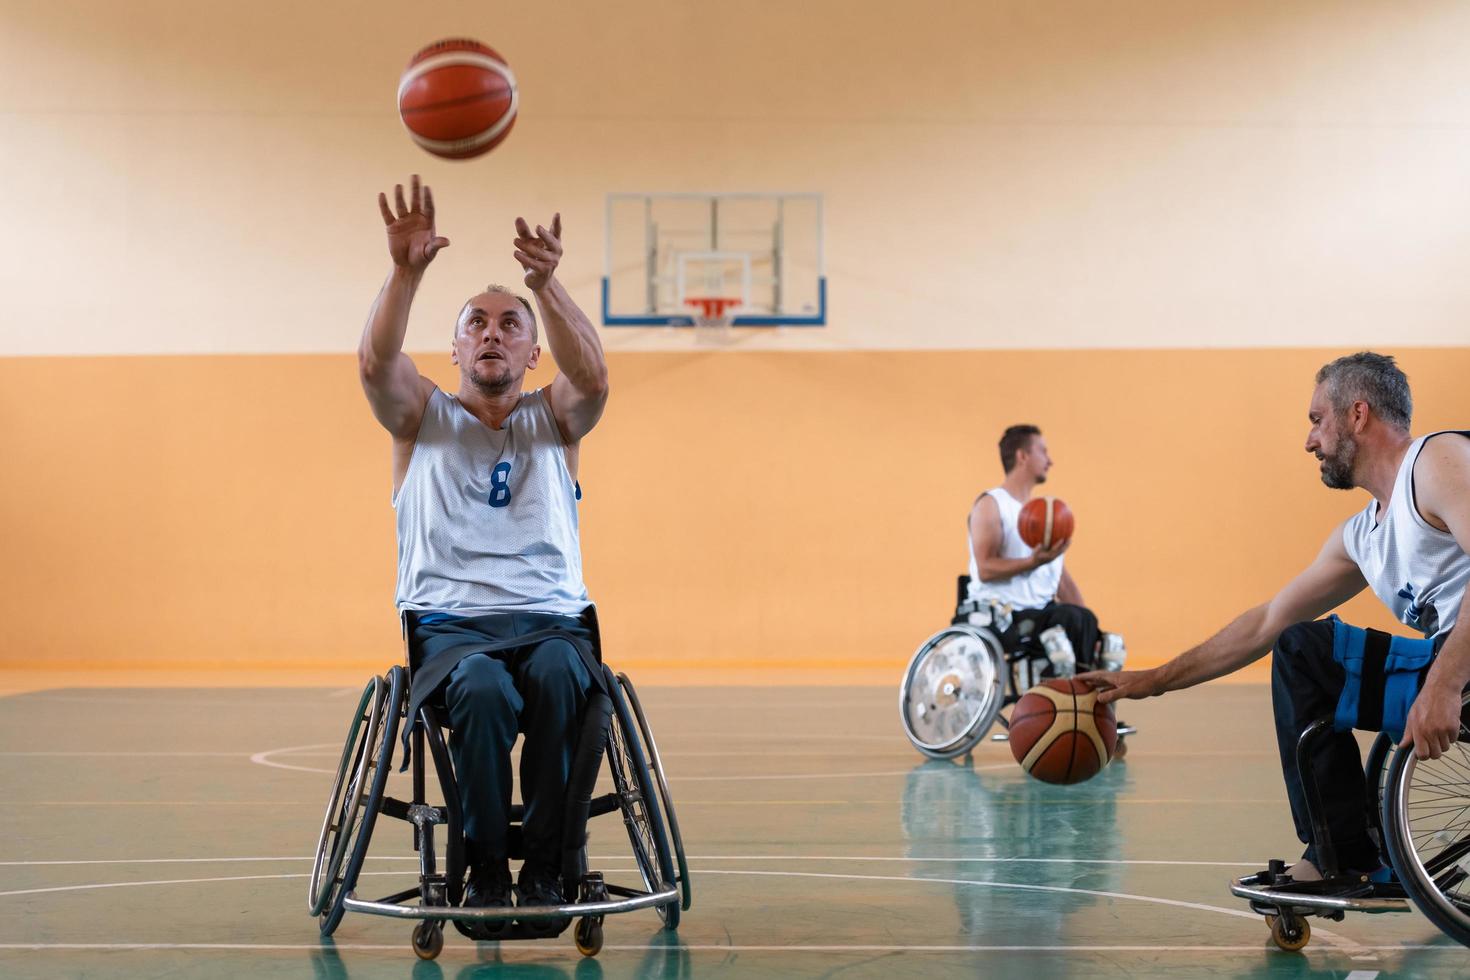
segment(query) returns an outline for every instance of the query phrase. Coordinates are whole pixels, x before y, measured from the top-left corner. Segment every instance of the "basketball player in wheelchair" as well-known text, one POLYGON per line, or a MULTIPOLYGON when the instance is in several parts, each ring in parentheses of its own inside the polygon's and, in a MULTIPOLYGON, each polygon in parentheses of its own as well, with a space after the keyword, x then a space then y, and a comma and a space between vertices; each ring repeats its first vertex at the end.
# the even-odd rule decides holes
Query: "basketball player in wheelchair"
MULTIPOLYGON (((976 498, 969 516, 969 575, 960 577, 957 610, 949 628, 932 635, 913 656, 901 693, 902 720, 911 741, 926 755, 945 759, 967 754, 996 721, 1007 724, 1000 711, 1045 678, 1074 676, 1079 669, 1120 669, 1127 655, 1121 635, 1101 632, 1095 614, 1084 605, 1080 590, 1063 563, 1071 538, 1033 547, 1023 542, 1018 525, 1022 508, 1047 477, 1052 464, 1044 436, 1035 425, 1014 425, 1006 429, 998 443, 1005 479, 976 498)), ((1114 759, 1127 753, 1123 736, 1135 730, 1121 722, 1114 759)))
MULTIPOLYGON (((969 518, 970 544, 969 602, 972 608, 1008 608, 1010 622, 1001 629, 1000 641, 1009 651, 1034 635, 1050 663, 1042 676, 1071 676, 1078 668, 1089 669, 1100 666, 1102 639, 1095 614, 1085 606, 1080 589, 1064 565, 1064 555, 1071 545, 1071 538, 1032 548, 1021 539, 1018 526, 1021 509, 1037 487, 1045 483, 1052 464, 1046 441, 1039 428, 1033 425, 1013 425, 1005 431, 998 445, 1005 474, 1002 484, 983 493, 975 501, 969 518)), ((1123 664, 1121 648, 1107 654, 1116 669, 1123 664)))
POLYGON ((1470 946, 1470 794, 1463 774, 1470 768, 1470 635, 1466 585, 1470 580, 1470 432, 1450 430, 1415 438, 1410 432, 1412 402, 1408 382, 1391 357, 1365 352, 1333 360, 1319 371, 1310 404, 1306 450, 1318 457, 1323 484, 1334 489, 1364 488, 1372 495, 1367 507, 1333 530, 1314 561, 1270 600, 1245 612, 1205 642, 1150 670, 1084 673, 1104 701, 1162 695, 1229 674, 1273 651, 1272 694, 1279 753, 1296 832, 1307 848, 1295 864, 1274 860, 1265 871, 1234 881, 1232 891, 1265 915, 1279 947, 1300 950, 1311 934, 1305 916, 1405 910, 1405 893, 1440 929, 1470 946), (1360 629, 1326 615, 1367 587, 1404 623, 1423 634, 1423 640, 1360 629), (1380 732, 1365 765, 1352 729, 1380 732))
POLYGON ((562 253, 560 216, 534 231, 518 217, 513 252, 536 304, 493 285, 464 302, 455 325, 450 356, 461 378, 455 395, 439 390, 402 350, 411 304, 427 265, 449 242, 436 234, 433 196, 414 176, 407 200, 398 186, 393 206, 378 196, 393 267, 369 315, 359 350, 360 378, 375 418, 392 435, 393 493, 399 553, 397 597, 408 648, 408 690, 402 667, 364 693, 361 762, 353 770, 354 736, 349 735, 313 872, 311 905, 329 934, 345 909, 423 920, 413 946, 423 959, 438 955, 446 918, 474 940, 554 937, 568 926, 577 899, 578 947, 591 956, 601 945, 601 914, 653 906, 673 928, 679 911, 666 828, 678 836, 658 756, 631 684, 602 665, 595 613, 582 580, 577 507, 579 446, 601 417, 608 395, 607 368, 597 331, 554 276, 562 253), (375 903, 358 900, 351 892, 377 811, 413 822, 421 863, 421 886, 375 903), (585 871, 586 819, 622 808, 647 891, 618 888, 585 871), (408 804, 382 797, 398 719, 403 718, 404 768, 414 762, 414 801, 408 804), (548 386, 526 393, 522 382, 540 361, 537 311, 560 372, 548 386), (446 799, 442 808, 424 802, 425 738, 446 799), (512 745, 524 734, 519 771, 523 807, 512 807, 512 745), (433 828, 448 823, 447 874, 434 864, 433 828), (615 793, 591 796, 605 747, 615 793), (510 858, 524 858, 513 887, 510 858), (361 821, 355 843, 345 828, 361 821))

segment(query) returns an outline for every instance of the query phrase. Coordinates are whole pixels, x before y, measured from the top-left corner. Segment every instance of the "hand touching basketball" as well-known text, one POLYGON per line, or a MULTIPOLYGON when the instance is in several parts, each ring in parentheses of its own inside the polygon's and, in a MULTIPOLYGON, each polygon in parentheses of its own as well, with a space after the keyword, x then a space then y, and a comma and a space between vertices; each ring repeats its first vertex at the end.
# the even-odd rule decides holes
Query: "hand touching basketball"
POLYGON ((395 185, 394 193, 396 212, 390 208, 385 194, 379 193, 380 212, 386 226, 390 256, 397 267, 414 272, 422 272, 433 259, 439 250, 450 245, 448 240, 436 235, 434 202, 429 186, 421 186, 419 177, 416 173, 411 178, 409 202, 405 201, 402 185, 395 185))
POLYGON ((1068 550, 1072 539, 1068 538, 1047 547, 1038 544, 1033 549, 1031 557, 1034 567, 1039 567, 1055 560, 1068 550))
POLYGON ((553 217, 550 230, 538 225, 534 235, 524 218, 516 218, 517 237, 514 241, 515 249, 514 256, 524 269, 524 283, 535 292, 541 290, 550 282, 563 252, 560 240, 562 232, 560 216, 558 212, 553 217))
POLYGON ((1094 671, 1078 674, 1075 679, 1086 684, 1098 692, 1098 704, 1107 704, 1120 699, 1139 699, 1162 695, 1166 691, 1155 669, 1126 671, 1094 671))

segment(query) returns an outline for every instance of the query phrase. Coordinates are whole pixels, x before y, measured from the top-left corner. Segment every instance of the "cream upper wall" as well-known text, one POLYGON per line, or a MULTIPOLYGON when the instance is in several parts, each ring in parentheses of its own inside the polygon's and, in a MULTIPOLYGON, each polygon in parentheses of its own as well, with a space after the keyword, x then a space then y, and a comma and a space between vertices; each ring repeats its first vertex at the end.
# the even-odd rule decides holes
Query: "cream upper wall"
MULTIPOLYGON (((486 280, 516 281, 507 238, 512 216, 564 212, 569 250, 563 279, 590 310, 598 301, 604 194, 632 190, 810 190, 825 193, 830 327, 748 334, 747 348, 903 348, 1451 345, 1468 340, 1470 220, 1470 4, 1383 2, 925 2, 566 3, 546 5, 331 3, 0 1, 0 184, 8 192, 0 248, 0 354, 350 351, 386 266, 374 194, 417 169, 435 186, 450 247, 428 277, 407 341, 411 350, 442 349, 458 302, 486 280), (522 116, 505 146, 468 165, 435 161, 411 145, 398 126, 391 93, 406 59, 422 42, 459 32, 482 38, 507 55, 522 82, 522 116)), ((607 331, 612 349, 688 348, 687 331, 607 331)))

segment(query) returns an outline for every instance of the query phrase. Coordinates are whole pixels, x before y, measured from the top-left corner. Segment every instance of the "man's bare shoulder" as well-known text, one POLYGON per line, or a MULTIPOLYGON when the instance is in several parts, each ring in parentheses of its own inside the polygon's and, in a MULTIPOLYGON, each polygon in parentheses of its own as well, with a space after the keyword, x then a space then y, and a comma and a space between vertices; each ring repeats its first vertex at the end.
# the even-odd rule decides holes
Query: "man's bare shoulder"
POLYGON ((1448 530, 1450 511, 1463 509, 1470 494, 1470 438, 1456 433, 1444 433, 1425 441, 1414 464, 1414 501, 1422 517, 1441 530, 1448 530))
POLYGON ((1415 463, 1415 476, 1463 473, 1470 465, 1470 436, 1460 432, 1444 432, 1426 440, 1415 463))
POLYGON ((972 528, 978 526, 992 528, 999 523, 1000 515, 998 505, 991 495, 987 492, 979 495, 972 505, 969 517, 969 522, 972 528))

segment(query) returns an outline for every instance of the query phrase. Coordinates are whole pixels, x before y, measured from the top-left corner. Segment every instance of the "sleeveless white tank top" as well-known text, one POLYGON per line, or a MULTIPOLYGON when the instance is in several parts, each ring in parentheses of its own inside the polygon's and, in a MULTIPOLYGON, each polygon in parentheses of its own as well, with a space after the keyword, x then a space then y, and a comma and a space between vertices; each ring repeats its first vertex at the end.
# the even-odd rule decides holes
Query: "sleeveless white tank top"
POLYGON ((1377 500, 1371 500, 1366 508, 1343 525, 1343 540, 1347 553, 1358 566, 1372 591, 1388 606, 1400 621, 1431 638, 1447 633, 1454 626, 1470 577, 1470 559, 1451 534, 1431 526, 1419 513, 1414 496, 1413 467, 1426 440, 1451 435, 1470 436, 1470 431, 1446 430, 1417 438, 1410 446, 1399 469, 1387 512, 1377 521, 1377 500))
POLYGON ((504 612, 535 612, 577 617, 589 604, 582 576, 576 486, 566 462, 563 441, 543 389, 524 394, 499 431, 484 425, 455 398, 436 388, 430 396, 405 477, 392 502, 396 510, 399 559, 396 602, 398 608, 476 616, 504 612))
MULTIPOLYGON (((1064 556, 1030 571, 1003 580, 981 582, 973 546, 967 537, 969 557, 969 600, 976 602, 988 601, 1005 604, 1017 609, 1039 609, 1051 602, 1055 597, 1063 571, 1064 556)), ((984 492, 994 499, 998 507, 1003 533, 1001 557, 1011 559, 1028 558, 1034 550, 1021 539, 1018 530, 1018 518, 1023 505, 1000 486, 984 492)))

